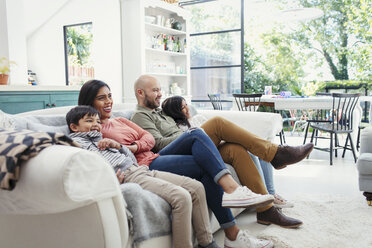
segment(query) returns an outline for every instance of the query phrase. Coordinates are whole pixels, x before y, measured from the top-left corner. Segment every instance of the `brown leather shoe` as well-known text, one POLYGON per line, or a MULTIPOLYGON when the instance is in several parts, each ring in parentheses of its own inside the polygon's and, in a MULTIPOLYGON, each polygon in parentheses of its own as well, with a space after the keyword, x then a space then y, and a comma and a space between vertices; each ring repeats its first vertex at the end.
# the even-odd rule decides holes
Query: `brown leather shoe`
POLYGON ((285 228, 295 228, 300 226, 303 224, 302 221, 286 216, 280 212, 277 208, 274 206, 263 212, 257 213, 257 221, 258 223, 266 225, 275 224, 285 228))
POLYGON ((303 145, 297 146, 287 146, 279 145, 276 153, 271 163, 274 167, 276 169, 280 169, 284 168, 288 165, 296 163, 302 160, 309 155, 312 150, 313 150, 314 146, 312 143, 308 143, 303 145))

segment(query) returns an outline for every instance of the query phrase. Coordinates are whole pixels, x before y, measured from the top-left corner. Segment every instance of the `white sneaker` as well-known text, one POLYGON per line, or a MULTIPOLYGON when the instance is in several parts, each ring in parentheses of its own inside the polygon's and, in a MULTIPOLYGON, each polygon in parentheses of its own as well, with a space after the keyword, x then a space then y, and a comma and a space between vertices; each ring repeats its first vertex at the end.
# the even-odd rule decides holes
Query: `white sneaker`
POLYGON ((246 207, 244 208, 251 207, 257 207, 264 206, 273 202, 274 201, 274 197, 272 195, 268 194, 265 195, 257 194, 253 192, 245 186, 239 186, 235 191, 230 194, 225 192, 224 193, 222 199, 222 206, 225 207, 235 208, 246 207))
POLYGON ((249 233, 245 230, 240 230, 237 236, 236 240, 232 241, 225 237, 224 244, 224 248, 270 248, 274 247, 272 241, 268 240, 259 239, 255 238, 248 234, 249 233))
POLYGON ((274 206, 278 208, 293 208, 294 206, 294 204, 293 203, 288 201, 281 196, 277 194, 272 195, 274 196, 274 206))

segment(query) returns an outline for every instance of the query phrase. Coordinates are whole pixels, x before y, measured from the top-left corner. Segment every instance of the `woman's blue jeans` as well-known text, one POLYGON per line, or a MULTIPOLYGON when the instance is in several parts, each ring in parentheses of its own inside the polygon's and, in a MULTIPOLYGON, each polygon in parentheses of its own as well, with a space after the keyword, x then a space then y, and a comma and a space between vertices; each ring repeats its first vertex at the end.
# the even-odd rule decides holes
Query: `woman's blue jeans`
POLYGON ((226 167, 215 145, 202 129, 198 128, 185 132, 175 140, 165 147, 159 152, 160 156, 155 159, 148 167, 152 170, 156 170, 169 172, 190 177, 199 181, 204 185, 208 205, 216 217, 223 229, 233 226, 236 224, 235 220, 229 208, 224 208, 221 206, 222 200, 223 190, 221 186, 217 184, 218 180, 224 175, 230 173, 226 167))

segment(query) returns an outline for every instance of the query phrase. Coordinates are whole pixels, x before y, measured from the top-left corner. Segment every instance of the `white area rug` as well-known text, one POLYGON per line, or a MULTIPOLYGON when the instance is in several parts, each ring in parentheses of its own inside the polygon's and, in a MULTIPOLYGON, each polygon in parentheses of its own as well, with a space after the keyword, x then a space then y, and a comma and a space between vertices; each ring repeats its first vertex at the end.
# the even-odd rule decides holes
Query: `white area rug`
POLYGON ((352 248, 350 247, 365 248, 372 248, 372 207, 368 206, 364 196, 359 197, 352 199, 347 199, 341 196, 322 196, 306 196, 297 197, 295 201, 295 208, 282 210, 286 215, 296 217, 305 223, 298 229, 287 229, 271 225, 259 234, 258 237, 272 240, 275 244, 275 248, 329 248, 333 247, 342 248, 352 248))

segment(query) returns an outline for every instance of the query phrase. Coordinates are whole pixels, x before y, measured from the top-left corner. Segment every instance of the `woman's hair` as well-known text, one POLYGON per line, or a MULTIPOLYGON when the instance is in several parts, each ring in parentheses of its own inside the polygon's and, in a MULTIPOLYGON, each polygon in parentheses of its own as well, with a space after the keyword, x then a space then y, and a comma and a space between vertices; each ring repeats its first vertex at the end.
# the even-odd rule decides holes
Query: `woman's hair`
POLYGON ((94 102, 99 90, 103 87, 107 87, 109 90, 110 88, 105 82, 98 80, 93 79, 88 81, 81 87, 78 100, 78 105, 86 105, 93 106, 94 102))
POLYGON ((162 109, 165 114, 173 118, 177 125, 186 125, 187 127, 191 127, 191 126, 187 118, 182 111, 182 103, 185 99, 183 97, 179 96, 173 96, 164 100, 162 104, 162 109))
POLYGON ((76 125, 79 125, 79 120, 83 119, 86 114, 89 117, 97 115, 99 117, 100 117, 100 113, 94 108, 90 106, 83 105, 79 105, 71 109, 66 115, 66 121, 69 129, 71 133, 73 132, 70 127, 71 122, 72 123, 76 125))

